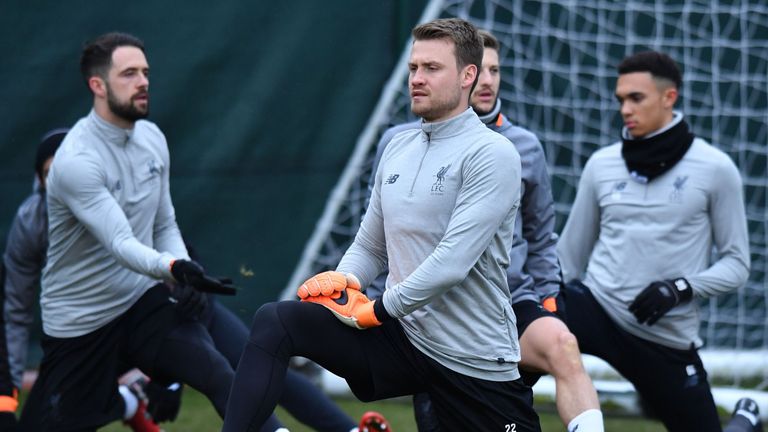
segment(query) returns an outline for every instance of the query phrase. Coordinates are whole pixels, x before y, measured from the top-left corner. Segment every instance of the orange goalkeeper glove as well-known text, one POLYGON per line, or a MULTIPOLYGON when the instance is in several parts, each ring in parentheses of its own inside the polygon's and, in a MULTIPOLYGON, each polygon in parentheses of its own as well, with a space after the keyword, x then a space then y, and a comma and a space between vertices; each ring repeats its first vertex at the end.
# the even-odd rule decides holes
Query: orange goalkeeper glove
POLYGON ((318 274, 306 280, 297 290, 297 296, 302 300, 309 297, 322 296, 329 296, 348 288, 354 289, 359 291, 361 287, 358 279, 351 273, 344 273, 333 271, 327 271, 318 274))
POLYGON ((18 393, 17 389, 13 388, 10 395, 0 395, 0 430, 15 430, 17 423, 16 416, 14 414, 18 407, 18 393))
POLYGON ((561 287, 560 291, 549 297, 544 298, 541 302, 541 306, 546 310, 558 316, 561 320, 566 321, 566 309, 565 290, 561 287))
POLYGON ((329 296, 316 296, 303 298, 302 302, 310 302, 319 304, 330 310, 340 321, 349 326, 359 329, 364 329, 381 325, 381 323, 374 312, 374 304, 377 302, 369 300, 359 289, 353 288, 346 288, 329 296))

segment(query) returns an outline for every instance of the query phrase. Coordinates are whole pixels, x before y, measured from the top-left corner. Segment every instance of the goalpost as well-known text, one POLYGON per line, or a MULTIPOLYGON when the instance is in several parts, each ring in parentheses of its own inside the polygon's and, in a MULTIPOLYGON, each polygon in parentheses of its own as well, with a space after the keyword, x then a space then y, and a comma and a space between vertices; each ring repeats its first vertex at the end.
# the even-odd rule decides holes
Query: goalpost
MULTIPOLYGON (((621 122, 613 95, 617 63, 628 54, 645 49, 663 50, 679 62, 685 76, 678 107, 685 115, 694 132, 730 155, 739 167, 744 183, 753 270, 746 285, 733 293, 702 302, 702 335, 706 344, 701 353, 715 388, 715 399, 730 411, 735 400, 721 395, 735 393, 721 388, 749 388, 759 392, 768 391, 768 317, 767 306, 768 184, 768 4, 763 0, 642 0, 619 2, 608 0, 431 0, 419 22, 456 15, 494 33, 501 43, 500 58, 503 79, 500 93, 504 111, 513 121, 536 133, 544 144, 552 180, 559 231, 565 222, 582 169, 588 157, 599 147, 618 141, 621 122)), ((411 120, 407 82, 408 42, 350 159, 283 294, 282 298, 293 298, 297 286, 309 275, 334 267, 350 243, 361 221, 376 141, 386 127, 411 120)), ((594 378, 612 374, 604 363, 586 358, 588 370, 594 378)), ((768 414, 768 393, 754 393, 763 415, 768 414)))

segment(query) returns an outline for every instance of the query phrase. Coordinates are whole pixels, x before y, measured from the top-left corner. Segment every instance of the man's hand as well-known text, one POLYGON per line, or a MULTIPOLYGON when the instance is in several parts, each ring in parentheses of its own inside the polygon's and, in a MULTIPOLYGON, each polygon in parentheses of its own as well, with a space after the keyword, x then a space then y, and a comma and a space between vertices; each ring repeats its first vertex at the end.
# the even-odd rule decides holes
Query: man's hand
POLYGON ((671 309, 680 304, 690 301, 693 295, 693 291, 687 280, 683 278, 679 278, 672 280, 654 281, 638 295, 629 307, 629 311, 633 313, 640 324, 646 322, 649 326, 654 324, 671 309))
POLYGON ((340 272, 332 271, 327 271, 318 274, 306 280, 297 290, 297 296, 303 300, 309 297, 322 296, 330 296, 347 288, 355 289, 359 291, 361 287, 358 278, 350 273, 345 274, 340 272))
POLYGON ((177 284, 171 288, 171 298, 176 301, 176 306, 183 315, 188 318, 194 320, 200 318, 207 306, 208 302, 206 294, 186 284, 177 284))
POLYGON ((197 262, 190 260, 179 259, 171 262, 171 266, 170 270, 176 281, 183 285, 188 285, 201 292, 228 295, 233 295, 237 292, 229 279, 217 279, 206 275, 203 269, 197 262))
POLYGON ((182 385, 178 383, 174 383, 167 387, 159 384, 154 381, 151 381, 145 386, 144 391, 148 400, 147 410, 154 421, 158 423, 175 420, 179 412, 181 404, 182 385))
POLYGON ((363 329, 381 325, 374 312, 374 307, 375 301, 370 300, 357 288, 347 288, 336 292, 330 296, 309 296, 300 301, 315 303, 319 304, 329 309, 340 321, 349 326, 359 329, 363 329))

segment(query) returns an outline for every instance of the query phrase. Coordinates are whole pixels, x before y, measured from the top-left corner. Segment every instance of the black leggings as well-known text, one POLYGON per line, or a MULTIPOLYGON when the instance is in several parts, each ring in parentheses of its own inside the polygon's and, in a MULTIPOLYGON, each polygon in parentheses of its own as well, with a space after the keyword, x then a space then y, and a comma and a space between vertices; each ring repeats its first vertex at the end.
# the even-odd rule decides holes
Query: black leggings
POLYGON ((517 381, 497 382, 480 380, 455 373, 438 364, 412 346, 406 337, 397 320, 386 321, 382 326, 365 330, 357 330, 340 323, 328 310, 317 304, 287 301, 267 304, 260 308, 254 319, 249 340, 237 370, 229 401, 223 430, 230 432, 256 431, 272 412, 284 387, 284 380, 289 358, 295 355, 309 358, 331 372, 346 379, 356 397, 365 402, 427 391, 434 402, 435 411, 445 430, 504 430, 504 425, 515 423, 517 431, 539 431, 538 418, 532 408, 532 396, 529 388, 517 381))
MULTIPOLYGON (((223 418, 229 391, 229 385, 232 381, 234 372, 228 361, 215 347, 210 335, 202 325, 196 322, 187 321, 180 325, 171 332, 158 352, 157 357, 152 370, 147 372, 150 377, 164 382, 184 382, 207 396, 211 401, 218 414, 223 418)), ((140 369, 144 370, 139 364, 140 369)))
MULTIPOLYGON (((279 404, 295 418, 302 423, 319 432, 347 432, 357 426, 353 420, 343 411, 324 393, 306 377, 298 372, 288 369, 285 379, 284 391, 279 400, 279 404), (310 405, 314 409, 306 409, 310 405)), ((217 350, 225 356, 234 370, 236 368, 248 339, 248 327, 231 311, 219 303, 214 296, 209 296, 211 312, 205 322, 217 350)), ((261 432, 271 432, 283 426, 273 413, 262 427, 261 432)))

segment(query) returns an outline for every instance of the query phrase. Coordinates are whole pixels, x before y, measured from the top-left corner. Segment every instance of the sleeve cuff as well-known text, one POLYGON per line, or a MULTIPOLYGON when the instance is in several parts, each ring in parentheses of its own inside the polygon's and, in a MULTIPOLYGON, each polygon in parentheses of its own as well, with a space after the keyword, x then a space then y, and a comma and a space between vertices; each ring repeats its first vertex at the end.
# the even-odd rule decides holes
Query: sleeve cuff
POLYGON ((170 280, 175 280, 171 272, 171 265, 175 259, 173 256, 163 251, 160 255, 160 265, 162 269, 162 275, 164 275, 165 279, 170 280))
POLYGON ((386 321, 391 320, 393 317, 389 315, 389 314, 386 310, 382 299, 378 299, 380 300, 374 302, 374 306, 373 308, 374 314, 377 320, 382 323, 386 321))

